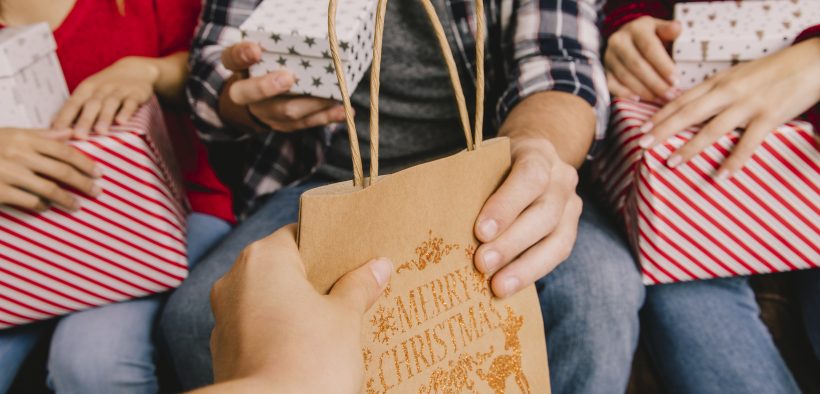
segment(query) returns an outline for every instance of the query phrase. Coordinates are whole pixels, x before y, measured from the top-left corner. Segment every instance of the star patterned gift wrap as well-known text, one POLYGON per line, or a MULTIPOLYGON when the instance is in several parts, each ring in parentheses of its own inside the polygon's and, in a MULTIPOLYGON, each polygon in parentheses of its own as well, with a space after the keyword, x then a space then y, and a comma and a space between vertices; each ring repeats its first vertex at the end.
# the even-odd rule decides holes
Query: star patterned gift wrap
POLYGON ((55 53, 56 43, 47 23, 5 28, 0 29, 0 110, 0 127, 31 128, 48 128, 54 117, 68 97, 68 91, 60 65, 55 53))
MULTIPOLYGON (((262 61, 250 68, 250 75, 257 76, 282 69, 292 72, 297 78, 291 93, 341 100, 341 96, 330 52, 328 40, 328 4, 326 0, 307 0, 296 2, 289 0, 264 0, 240 28, 245 39, 259 43, 263 50, 262 61)), ((353 91, 366 73, 372 60, 372 45, 377 0, 350 0, 340 4, 337 13, 337 31, 341 50, 340 54, 349 90, 353 91)))
POLYGON ((805 29, 820 23, 820 0, 766 0, 750 1, 741 1, 677 3, 675 9, 675 19, 681 22, 683 31, 673 45, 673 56, 680 74, 680 88, 687 89, 736 64, 757 59, 778 51, 791 45, 796 37, 805 29))

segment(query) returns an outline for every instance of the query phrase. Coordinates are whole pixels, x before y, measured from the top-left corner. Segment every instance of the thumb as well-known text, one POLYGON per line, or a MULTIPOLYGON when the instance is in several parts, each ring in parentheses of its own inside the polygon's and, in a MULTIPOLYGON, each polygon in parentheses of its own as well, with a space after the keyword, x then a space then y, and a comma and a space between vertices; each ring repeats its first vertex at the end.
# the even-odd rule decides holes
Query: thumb
POLYGON ((261 48, 258 43, 246 41, 234 45, 225 49, 222 54, 222 63, 228 70, 235 71, 244 71, 261 60, 262 52, 261 48))
POLYGON ((659 20, 656 25, 656 34, 662 41, 666 42, 670 42, 675 40, 681 32, 682 28, 680 22, 676 21, 659 20))
POLYGON ((355 270, 348 273, 338 280, 330 292, 330 296, 339 300, 363 315, 366 313, 382 293, 389 282, 390 277, 393 270, 393 263, 385 258, 372 260, 363 266, 355 270))

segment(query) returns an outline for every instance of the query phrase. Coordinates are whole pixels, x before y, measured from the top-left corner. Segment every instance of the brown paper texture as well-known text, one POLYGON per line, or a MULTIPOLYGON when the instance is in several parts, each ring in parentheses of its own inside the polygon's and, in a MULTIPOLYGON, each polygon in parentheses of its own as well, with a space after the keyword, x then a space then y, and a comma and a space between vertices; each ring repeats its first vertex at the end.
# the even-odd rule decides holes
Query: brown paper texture
POLYGON ((299 228, 299 245, 309 279, 320 292, 326 293, 340 276, 375 257, 388 257, 396 264, 389 288, 364 318, 362 336, 366 376, 364 393, 549 393, 546 348, 541 313, 534 286, 503 300, 493 298, 487 278, 474 269, 473 254, 478 244, 473 231, 475 220, 484 203, 506 177, 510 167, 509 142, 505 137, 488 141, 475 151, 466 151, 387 176, 367 188, 354 188, 350 181, 312 190, 302 195, 299 228))

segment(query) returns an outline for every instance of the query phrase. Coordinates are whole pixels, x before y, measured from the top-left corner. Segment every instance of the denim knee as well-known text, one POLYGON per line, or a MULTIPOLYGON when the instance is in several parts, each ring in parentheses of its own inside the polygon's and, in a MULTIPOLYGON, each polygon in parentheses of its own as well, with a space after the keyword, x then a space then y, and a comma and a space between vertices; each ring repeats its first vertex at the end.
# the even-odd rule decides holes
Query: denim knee
POLYGON ((638 313, 644 302, 645 290, 640 273, 623 237, 594 204, 587 204, 580 220, 576 243, 570 257, 556 268, 553 272, 540 280, 536 284, 545 318, 545 323, 549 326, 565 320, 572 321, 577 328, 586 332, 591 340, 608 340, 612 335, 629 333, 637 338, 638 326, 638 313))
POLYGON ((639 331, 638 312, 644 301, 644 289, 639 272, 624 240, 594 203, 586 203, 581 217, 576 244, 570 257, 551 273, 536 283, 544 321, 548 355, 550 362, 550 376, 553 393, 593 393, 625 391, 631 370, 632 357, 637 346, 639 331))
POLYGON ((125 392, 138 394, 158 392, 158 384, 154 362, 155 348, 152 341, 152 330, 156 316, 162 304, 163 296, 154 296, 108 305, 68 315, 59 321, 52 338, 48 366, 48 384, 58 393, 100 393, 125 392))

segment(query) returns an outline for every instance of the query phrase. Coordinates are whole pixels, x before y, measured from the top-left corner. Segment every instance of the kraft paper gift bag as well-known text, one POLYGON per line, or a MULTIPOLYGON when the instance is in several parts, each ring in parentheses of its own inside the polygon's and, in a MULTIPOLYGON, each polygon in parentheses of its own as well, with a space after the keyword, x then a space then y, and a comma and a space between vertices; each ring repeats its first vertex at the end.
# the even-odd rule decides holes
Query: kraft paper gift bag
MULTIPOLYGON (((433 22, 455 89, 468 149, 449 157, 413 167, 378 179, 378 143, 371 147, 372 162, 369 180, 364 177, 349 97, 338 55, 338 43, 333 30, 336 0, 331 0, 329 16, 331 46, 346 110, 354 164, 355 181, 335 184, 309 191, 302 196, 299 221, 299 246, 308 277, 320 292, 326 293, 340 276, 375 257, 383 256, 395 261, 395 270, 389 287, 364 318, 362 357, 366 373, 364 393, 549 393, 546 348, 541 313, 534 286, 504 300, 493 298, 488 279, 474 268, 473 254, 479 244, 473 233, 474 223, 484 203, 503 181, 510 168, 510 146, 506 137, 481 142, 483 89, 483 70, 478 71, 477 114, 474 138, 471 132, 468 114, 452 54, 430 0, 421 1, 433 22)), ((378 141, 378 86, 381 38, 386 0, 379 0, 371 86, 371 140, 378 141)), ((478 46, 479 68, 483 65, 483 19, 477 18, 479 22, 478 46)), ((478 1, 478 15, 483 15, 482 4, 478 1)))

